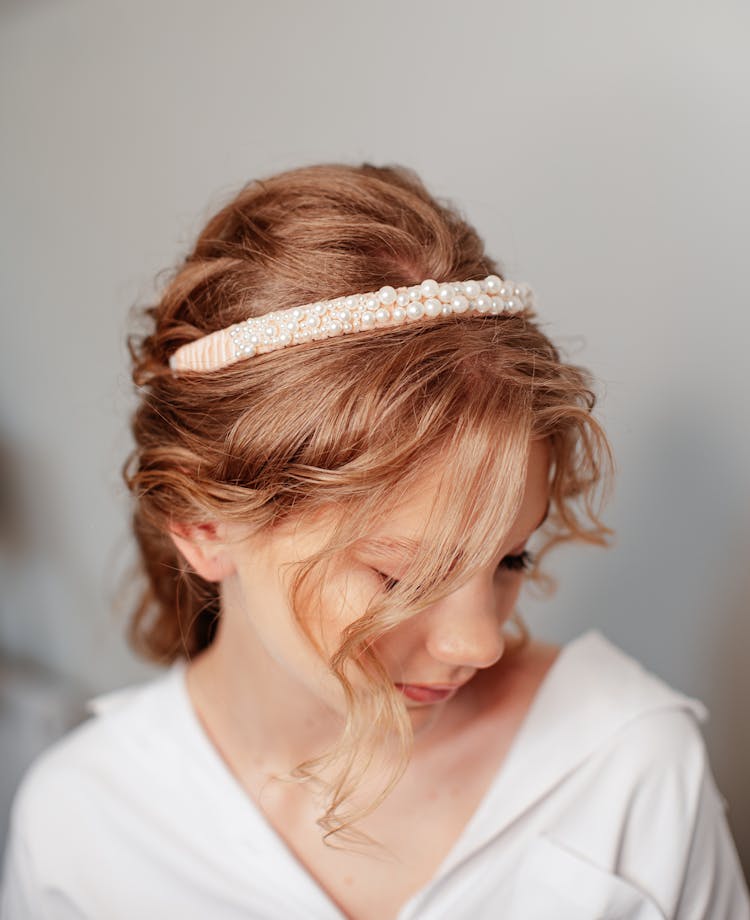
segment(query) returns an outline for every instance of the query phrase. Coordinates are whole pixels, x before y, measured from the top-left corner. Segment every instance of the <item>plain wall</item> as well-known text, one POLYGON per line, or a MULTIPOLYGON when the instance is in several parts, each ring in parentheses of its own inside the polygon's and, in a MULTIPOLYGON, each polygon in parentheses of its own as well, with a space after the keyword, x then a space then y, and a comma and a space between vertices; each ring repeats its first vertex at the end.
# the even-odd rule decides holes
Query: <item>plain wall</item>
POLYGON ((478 228, 510 277, 531 282, 548 334, 600 381, 597 415, 608 431, 618 461, 617 488, 604 518, 618 533, 612 550, 567 546, 549 560, 560 589, 550 602, 527 597, 521 609, 534 633, 563 642, 594 625, 674 686, 705 701, 712 716, 703 730, 741 856, 750 865, 750 667, 750 527, 747 280, 750 138, 748 6, 739 2, 532 2, 294 3, 49 0, 6 1, 0 10, 2 337, 0 372, 1 552, 0 647, 7 660, 26 660, 91 695, 157 673, 132 655, 122 638, 129 604, 119 585, 133 555, 120 469, 130 445, 126 418, 132 405, 125 346, 129 307, 148 301, 158 272, 178 260, 207 216, 249 179, 317 161, 400 163, 416 168, 434 193, 451 198, 478 228))

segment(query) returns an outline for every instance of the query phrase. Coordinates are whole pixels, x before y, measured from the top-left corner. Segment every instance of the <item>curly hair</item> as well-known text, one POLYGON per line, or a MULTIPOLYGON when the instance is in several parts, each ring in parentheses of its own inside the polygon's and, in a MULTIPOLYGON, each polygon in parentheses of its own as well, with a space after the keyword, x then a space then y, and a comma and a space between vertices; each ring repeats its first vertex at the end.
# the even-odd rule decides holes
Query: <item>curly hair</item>
MULTIPOLYGON (((190 252, 168 278, 158 303, 137 310, 147 328, 127 337, 139 402, 131 419, 135 445, 122 470, 134 502, 132 521, 144 583, 128 626, 128 641, 139 655, 160 665, 196 655, 212 643, 222 612, 218 584, 202 579, 179 554, 168 532, 171 522, 239 521, 261 534, 283 521, 334 512, 337 526, 328 545, 296 565, 288 602, 297 623, 340 683, 347 701, 346 726, 337 745, 321 757, 305 761, 284 777, 288 781, 315 781, 325 790, 327 805, 318 822, 325 837, 373 843, 352 826, 381 802, 406 768, 413 736, 406 708, 371 646, 379 636, 451 591, 498 550, 520 507, 531 441, 546 438, 551 448, 550 506, 542 545, 526 578, 548 595, 556 583, 540 567, 551 547, 571 539, 605 546, 612 531, 599 520, 594 497, 608 492, 615 463, 606 436, 592 413, 596 400, 590 372, 565 360, 534 319, 514 314, 450 316, 439 322, 373 329, 331 340, 302 343, 213 371, 172 374, 167 360, 179 346, 253 315, 378 287, 504 275, 499 264, 488 256, 480 236, 450 202, 433 197, 412 169, 368 164, 312 164, 248 183, 208 221, 190 252), (398 503, 429 463, 445 469, 422 549, 394 590, 380 593, 344 632, 339 648, 328 655, 312 627, 313 593, 321 591, 329 565, 398 503), (400 752, 381 794, 369 806, 346 810, 383 739, 396 737, 400 752), (365 677, 367 693, 357 693, 346 671, 352 665, 365 677), (322 783, 318 772, 340 760, 342 765, 333 783, 322 783)), ((510 651, 524 647, 530 635, 516 612, 521 635, 510 651)))

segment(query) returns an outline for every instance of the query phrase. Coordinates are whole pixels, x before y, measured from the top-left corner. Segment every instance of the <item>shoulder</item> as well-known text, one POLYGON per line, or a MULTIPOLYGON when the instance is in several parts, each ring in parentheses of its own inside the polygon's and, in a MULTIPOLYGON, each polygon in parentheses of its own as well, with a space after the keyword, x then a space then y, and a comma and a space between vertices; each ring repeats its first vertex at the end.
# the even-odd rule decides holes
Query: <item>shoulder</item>
POLYGON ((72 828, 76 829, 75 841, 94 840, 104 823, 128 809, 134 809, 160 782, 158 771, 154 769, 154 754, 158 749, 162 775, 168 747, 163 728, 169 724, 165 674, 154 679, 94 698, 88 705, 92 715, 40 753, 27 768, 14 794, 10 813, 9 840, 22 847, 41 869, 62 864, 72 828))
POLYGON ((694 916, 680 911, 689 897, 706 908, 695 916, 747 916, 747 894, 727 819, 727 803, 715 783, 701 726, 710 715, 703 702, 676 689, 595 631, 565 649, 565 656, 544 689, 542 753, 557 760, 557 769, 549 773, 554 780, 554 809, 545 828, 544 841, 531 847, 542 868, 551 866, 559 852, 566 879, 575 867, 583 877, 595 875, 615 889, 629 885, 645 894, 669 917, 694 916), (738 905, 739 913, 716 912, 724 902, 738 905))

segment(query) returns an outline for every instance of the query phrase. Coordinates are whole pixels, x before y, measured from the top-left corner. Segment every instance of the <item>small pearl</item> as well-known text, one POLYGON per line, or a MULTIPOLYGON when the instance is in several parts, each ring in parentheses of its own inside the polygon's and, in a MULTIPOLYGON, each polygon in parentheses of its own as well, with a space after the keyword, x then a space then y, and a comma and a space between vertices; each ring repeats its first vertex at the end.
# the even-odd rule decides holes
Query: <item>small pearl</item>
POLYGON ((424 298, 433 298, 437 296, 439 290, 439 286, 436 281, 429 279, 422 282, 420 286, 421 293, 424 298))
POLYGON ((499 276, 495 275, 489 275, 486 279, 486 289, 488 293, 493 294, 498 293, 503 283, 499 276))
POLYGON ((403 307, 397 306, 393 309, 392 314, 393 318, 399 322, 403 322, 406 318, 406 311, 403 307))
POLYGON ((516 288, 518 295, 522 301, 525 305, 529 306, 531 305, 532 297, 531 290, 528 284, 524 283, 520 283, 516 288))
POLYGON ((463 295, 458 293, 451 302, 451 306, 454 313, 462 313, 466 311, 468 307, 468 299, 463 295))
POLYGON ((434 298, 429 298, 424 305, 424 311, 427 316, 434 317, 438 316, 441 313, 443 305, 440 301, 434 298))
POLYGON ((375 312, 375 318, 378 323, 387 323, 390 319, 391 315, 389 310, 382 307, 375 312))
POLYGON ((329 327, 329 335, 332 337, 340 334, 342 330, 341 324, 337 322, 333 322, 329 327))
POLYGON ((348 309, 341 309, 338 314, 340 320, 345 323, 350 320, 351 314, 348 309))
POLYGON ((476 299, 476 308, 479 312, 483 313, 487 313, 491 309, 492 303, 491 298, 484 294, 480 294, 476 299))
POLYGON ((350 310, 354 310, 357 305, 357 296, 348 296, 345 301, 346 307, 350 310))
POLYGON ((464 293, 468 298, 473 299, 477 297, 481 292, 479 285, 476 281, 471 280, 463 283, 464 293))
POLYGON ((398 305, 403 308, 407 307, 410 301, 409 296, 407 292, 400 292, 397 296, 396 301, 398 305))
POLYGON ((279 342, 283 345, 287 345, 292 341, 292 337, 289 332, 283 332, 279 337, 279 342))
POLYGON ((452 300, 454 295, 453 288, 452 284, 445 284, 440 286, 438 294, 439 299, 444 303, 450 303, 452 300))
POLYGON ((416 285, 408 288, 408 295, 410 301, 417 301, 421 299, 422 295, 421 288, 419 285, 416 285))
POLYGON ((451 305, 449 304, 444 304, 442 307, 442 315, 447 316, 451 315, 452 313, 451 305))
POLYGON ((370 327, 370 326, 374 325, 375 317, 373 313, 369 311, 364 311, 361 315, 361 322, 362 326, 370 327))
POLYGON ((312 310, 316 315, 320 315, 324 313, 326 308, 324 304, 320 302, 313 304, 312 310))
POLYGON ((420 301, 416 301, 409 304, 406 311, 409 318, 416 319, 423 315, 423 307, 420 301))
POLYGON ((492 297, 492 307, 491 312, 494 314, 498 314, 502 311, 503 307, 503 303, 500 297, 492 297))
POLYGON ((373 312, 379 308, 379 302, 377 298, 373 296, 369 296, 365 302, 365 306, 368 311, 373 312))
POLYGON ((382 286, 378 293, 378 298, 381 303, 387 305, 392 303, 396 300, 397 294, 395 289, 391 286, 382 286))

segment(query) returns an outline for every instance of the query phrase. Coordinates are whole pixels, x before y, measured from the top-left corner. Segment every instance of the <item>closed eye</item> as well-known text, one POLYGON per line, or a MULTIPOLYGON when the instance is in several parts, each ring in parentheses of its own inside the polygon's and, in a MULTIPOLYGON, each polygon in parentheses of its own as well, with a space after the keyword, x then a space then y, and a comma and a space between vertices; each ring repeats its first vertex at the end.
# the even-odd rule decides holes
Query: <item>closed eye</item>
MULTIPOLYGON (((514 555, 506 555, 498 566, 498 571, 504 569, 514 571, 526 571, 531 568, 535 560, 534 555, 526 549, 522 553, 514 555)), ((387 575, 376 569, 372 570, 384 581, 384 590, 390 591, 398 584, 398 580, 387 575)))

